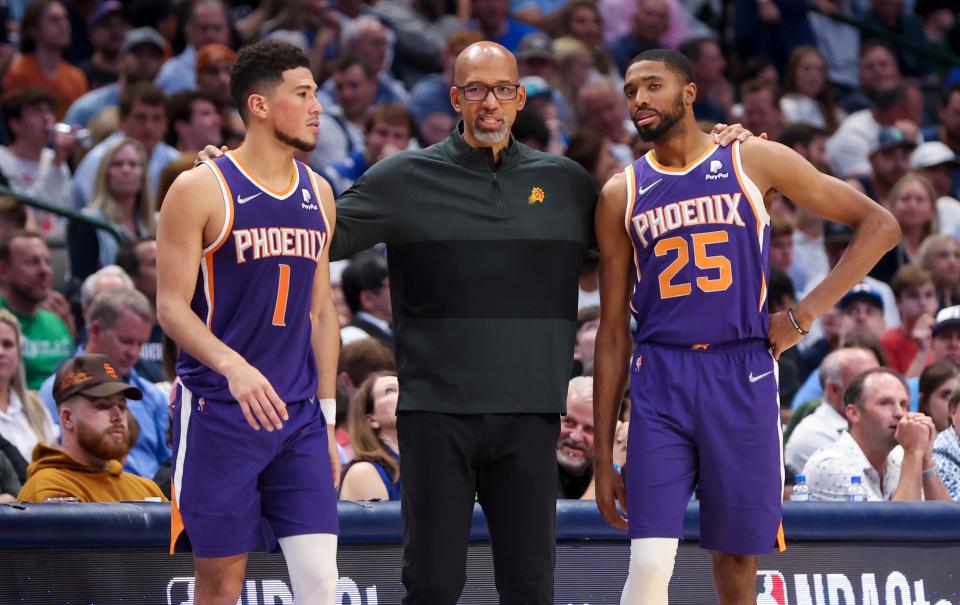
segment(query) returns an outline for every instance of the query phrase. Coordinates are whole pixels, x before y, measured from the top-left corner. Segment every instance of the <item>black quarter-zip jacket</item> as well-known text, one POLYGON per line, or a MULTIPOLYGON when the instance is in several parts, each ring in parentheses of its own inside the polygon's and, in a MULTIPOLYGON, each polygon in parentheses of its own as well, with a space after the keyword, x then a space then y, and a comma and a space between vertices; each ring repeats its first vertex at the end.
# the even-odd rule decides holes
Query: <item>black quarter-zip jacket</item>
POLYGON ((490 148, 472 148, 463 140, 460 125, 446 140, 422 150, 400 153, 378 162, 339 197, 331 258, 338 259, 381 242, 387 245, 398 373, 402 385, 398 410, 455 413, 563 413, 576 327, 579 267, 584 250, 593 243, 593 218, 598 191, 591 177, 580 165, 563 157, 536 151, 514 140, 501 152, 499 165, 495 165, 490 148))

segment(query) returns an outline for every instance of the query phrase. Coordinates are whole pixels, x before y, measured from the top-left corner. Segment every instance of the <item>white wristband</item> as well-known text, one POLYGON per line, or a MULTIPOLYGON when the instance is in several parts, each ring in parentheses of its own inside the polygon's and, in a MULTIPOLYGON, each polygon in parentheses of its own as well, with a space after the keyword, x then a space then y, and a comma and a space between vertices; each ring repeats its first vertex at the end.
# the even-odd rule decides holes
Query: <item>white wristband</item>
POLYGON ((322 412, 327 424, 331 426, 335 426, 336 418, 336 398, 319 399, 322 412))

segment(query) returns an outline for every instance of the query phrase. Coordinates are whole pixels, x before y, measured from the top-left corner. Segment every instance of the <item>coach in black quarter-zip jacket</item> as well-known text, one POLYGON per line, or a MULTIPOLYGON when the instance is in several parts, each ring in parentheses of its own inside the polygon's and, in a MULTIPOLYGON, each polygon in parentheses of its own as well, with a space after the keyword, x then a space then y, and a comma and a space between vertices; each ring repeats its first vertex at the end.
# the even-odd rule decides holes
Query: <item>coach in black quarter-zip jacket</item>
POLYGON ((377 163, 339 198, 332 258, 339 258, 384 241, 387 245, 397 364, 401 389, 398 411, 404 535, 403 582, 407 589, 404 604, 453 605, 464 587, 467 543, 475 495, 489 523, 500 603, 552 605, 555 549, 556 451, 560 415, 564 410, 576 325, 579 265, 585 248, 591 244, 597 191, 591 176, 572 160, 535 151, 509 137, 511 124, 526 99, 513 55, 495 43, 483 42, 470 46, 458 57, 451 100, 464 119, 447 139, 424 150, 398 154, 377 163))

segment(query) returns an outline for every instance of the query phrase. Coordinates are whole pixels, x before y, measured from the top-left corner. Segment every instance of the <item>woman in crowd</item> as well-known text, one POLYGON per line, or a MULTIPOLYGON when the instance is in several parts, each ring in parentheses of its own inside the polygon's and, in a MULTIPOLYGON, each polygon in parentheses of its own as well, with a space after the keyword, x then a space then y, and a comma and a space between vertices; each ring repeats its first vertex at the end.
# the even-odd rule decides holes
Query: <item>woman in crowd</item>
POLYGON ((593 65, 593 57, 589 48, 582 41, 570 36, 565 36, 554 40, 553 45, 553 54, 556 60, 556 75, 551 83, 562 93, 565 106, 572 111, 565 111, 564 124, 566 132, 572 132, 577 129, 576 114, 572 109, 577 107, 577 97, 579 89, 592 77, 598 77, 593 65))
MULTIPOLYGON (((133 139, 125 138, 117 142, 105 155, 99 167, 95 181, 91 205, 83 210, 86 215, 110 224, 131 239, 155 235, 156 214, 147 178, 147 155, 141 143, 133 139)), ((117 240, 108 232, 74 221, 68 232, 68 243, 72 277, 82 280, 103 266, 114 264, 118 248, 117 240)))
POLYGON ((21 342, 22 338, 19 322, 10 311, 3 309, 0 312, 0 435, 15 446, 20 455, 28 462, 32 459, 33 450, 37 444, 51 445, 57 440, 56 429, 49 412, 36 394, 26 388, 25 372, 21 356, 21 342))
POLYGON ((833 133, 845 116, 844 112, 834 105, 830 84, 827 78, 827 63, 818 49, 812 46, 802 46, 795 49, 791 54, 785 69, 783 89, 780 104, 785 123, 804 123, 822 130, 828 134, 833 133))
POLYGON ((955 391, 950 397, 948 404, 948 409, 950 425, 938 435, 935 441, 932 456, 944 485, 947 489, 952 500, 960 502, 960 391, 955 391))
POLYGON ((948 402, 957 385, 960 374, 960 368, 945 358, 929 366, 921 374, 919 380, 919 411, 931 417, 938 432, 943 431, 949 427, 950 421, 948 409, 948 402))
POLYGON ((920 249, 919 257, 921 267, 931 272, 937 292, 940 309, 960 304, 960 242, 954 236, 947 234, 935 234, 926 239, 920 249))
POLYGON ((909 172, 898 180, 893 186, 885 204, 897 220, 902 232, 902 240, 893 249, 886 253, 870 272, 870 276, 890 284, 893 276, 900 267, 907 264, 916 264, 919 259, 921 245, 926 238, 938 232, 936 195, 928 180, 917 173, 909 172))
POLYGON ((367 378, 351 402, 348 413, 348 428, 355 457, 345 468, 340 488, 340 500, 399 500, 401 491, 399 472, 399 459, 396 422, 396 410, 399 388, 396 374, 392 372, 376 372, 367 378))
POLYGON ((593 65, 598 73, 609 79, 619 90, 623 84, 622 76, 611 56, 603 35, 603 26, 602 17, 596 3, 591 0, 573 0, 565 7, 562 22, 562 35, 570 36, 580 41, 588 48, 592 55, 593 65))

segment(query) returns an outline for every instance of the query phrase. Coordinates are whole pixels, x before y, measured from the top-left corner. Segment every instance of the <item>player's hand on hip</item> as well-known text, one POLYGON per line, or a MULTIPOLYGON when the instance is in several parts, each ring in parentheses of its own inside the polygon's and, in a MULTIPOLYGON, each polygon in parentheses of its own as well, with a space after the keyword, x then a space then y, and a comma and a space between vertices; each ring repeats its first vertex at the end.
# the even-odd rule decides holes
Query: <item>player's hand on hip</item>
POLYGON ((799 332, 795 328, 785 312, 774 313, 770 317, 770 325, 768 339, 774 359, 778 360, 782 353, 798 343, 802 339, 803 335, 799 332))
POLYGON ((326 428, 327 430, 329 456, 331 463, 331 468, 333 476, 333 484, 335 489, 339 487, 341 472, 341 463, 335 435, 335 426, 328 424, 326 428))
POLYGON ((253 429, 258 430, 262 427, 269 431, 283 428, 282 420, 287 420, 288 416, 285 403, 281 400, 269 382, 260 371, 244 362, 240 367, 226 375, 230 392, 240 406, 245 418, 253 429))
MULTIPOLYGON (((754 135, 752 132, 744 127, 739 123, 728 125, 724 123, 717 123, 712 131, 715 141, 721 146, 727 146, 736 141, 742 142, 754 135)), ((763 139, 767 139, 767 133, 762 133, 758 136, 763 139)))
POLYGON ((213 145, 206 145, 198 154, 195 162, 195 166, 200 164, 201 162, 221 157, 229 150, 227 146, 222 146, 219 148, 213 145))
POLYGON ((597 505, 604 519, 613 527, 626 528, 628 524, 625 514, 627 504, 626 499, 625 487, 621 476, 611 464, 598 463, 595 467, 594 471, 596 490, 596 499, 597 505), (620 511, 617 507, 618 502, 620 503, 620 511))

